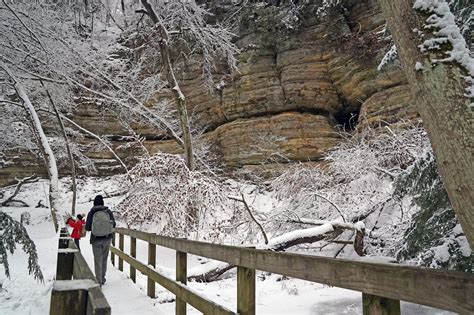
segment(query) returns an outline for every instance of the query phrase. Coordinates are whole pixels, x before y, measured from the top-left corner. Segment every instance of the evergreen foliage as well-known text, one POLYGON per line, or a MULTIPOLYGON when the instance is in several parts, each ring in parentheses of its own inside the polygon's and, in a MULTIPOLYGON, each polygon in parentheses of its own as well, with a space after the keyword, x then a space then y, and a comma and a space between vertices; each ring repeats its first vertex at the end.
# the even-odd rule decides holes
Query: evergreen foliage
POLYGON ((0 263, 3 263, 6 276, 10 278, 10 274, 7 254, 9 251, 12 255, 16 249, 17 244, 22 245, 22 249, 28 256, 28 268, 29 274, 33 274, 34 278, 43 283, 44 279, 38 261, 36 246, 29 236, 24 226, 20 223, 4 212, 0 210, 0 263))
POLYGON ((456 17, 456 22, 465 38, 468 45, 471 49, 471 53, 474 46, 474 5, 471 0, 450 0, 449 3, 451 10, 456 17))
POLYGON ((461 231, 457 231, 459 227, 457 219, 449 201, 448 196, 436 167, 435 159, 431 151, 396 179, 394 194, 400 197, 408 195, 412 198, 412 205, 419 208, 418 212, 414 215, 410 226, 406 231, 404 237, 404 245, 398 254, 398 259, 409 260, 414 260, 425 266, 468 272, 473 272, 473 262, 471 253, 464 247, 466 243, 465 236, 461 231))

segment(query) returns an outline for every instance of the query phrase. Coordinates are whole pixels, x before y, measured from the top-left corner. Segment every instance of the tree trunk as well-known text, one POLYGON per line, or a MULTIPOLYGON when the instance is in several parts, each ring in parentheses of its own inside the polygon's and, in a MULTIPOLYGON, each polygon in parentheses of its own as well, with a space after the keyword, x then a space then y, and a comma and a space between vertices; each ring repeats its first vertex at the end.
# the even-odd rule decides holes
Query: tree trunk
POLYGON ((167 39, 159 41, 161 54, 167 73, 167 78, 168 82, 172 87, 173 93, 178 110, 184 145, 187 166, 190 170, 194 170, 195 166, 193 147, 186 104, 186 99, 180 88, 174 73, 170 59, 169 52, 169 48, 167 44, 167 39))
POLYGON ((446 51, 451 49, 450 45, 441 45, 441 49, 422 52, 419 47, 423 40, 433 37, 433 30, 423 28, 429 15, 413 8, 413 0, 379 0, 380 4, 397 47, 401 62, 412 92, 413 98, 427 131, 437 160, 437 164, 451 203, 472 248, 474 248, 474 174, 473 137, 474 133, 473 112, 469 106, 472 101, 466 95, 467 82, 464 78, 467 71, 462 65, 456 62, 438 62, 434 65, 433 61, 447 58, 446 51), (417 62, 422 65, 422 69, 414 69, 417 62))
POLYGON ((52 150, 42 127, 38 116, 35 109, 21 84, 11 71, 7 65, 0 63, 0 67, 4 69, 8 75, 14 82, 14 87, 19 97, 23 102, 24 107, 33 126, 39 137, 38 146, 40 146, 44 154, 44 158, 46 161, 48 174, 50 181, 49 196, 49 200, 52 219, 56 232, 57 232, 59 226, 57 216, 57 201, 59 192, 58 187, 58 171, 56 161, 52 150))
POLYGON ((154 10, 150 3, 146 0, 141 0, 142 4, 145 8, 154 24, 159 26, 161 38, 159 41, 160 51, 164 68, 166 72, 166 76, 168 83, 171 87, 178 110, 180 121, 181 129, 183 136, 184 147, 187 166, 190 170, 194 170, 195 166, 194 154, 187 110, 186 105, 186 99, 179 86, 179 84, 174 73, 170 57, 170 52, 168 44, 169 39, 168 37, 168 33, 164 25, 154 10))
MULTIPOLYGON (((76 177, 76 173, 74 159, 70 146, 68 138, 65 129, 64 125, 59 112, 48 90, 46 90, 47 95, 52 106, 59 123, 60 128, 63 135, 70 163, 71 171, 72 190, 73 196, 72 194, 71 214, 75 216, 76 202, 77 194, 76 177)), ((43 81, 41 83, 44 88, 43 81)))

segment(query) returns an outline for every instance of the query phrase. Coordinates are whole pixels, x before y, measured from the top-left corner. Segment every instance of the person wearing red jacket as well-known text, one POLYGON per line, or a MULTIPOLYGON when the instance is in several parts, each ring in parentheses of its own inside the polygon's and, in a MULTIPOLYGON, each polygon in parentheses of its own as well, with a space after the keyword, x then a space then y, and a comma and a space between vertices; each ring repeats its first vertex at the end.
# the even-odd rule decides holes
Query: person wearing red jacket
POLYGON ((71 237, 73 238, 75 243, 79 250, 80 250, 79 239, 80 241, 81 236, 81 232, 85 224, 86 223, 81 214, 77 214, 77 220, 71 219, 73 218, 68 218, 67 222, 66 222, 69 226, 73 228, 73 233, 72 231, 71 237))

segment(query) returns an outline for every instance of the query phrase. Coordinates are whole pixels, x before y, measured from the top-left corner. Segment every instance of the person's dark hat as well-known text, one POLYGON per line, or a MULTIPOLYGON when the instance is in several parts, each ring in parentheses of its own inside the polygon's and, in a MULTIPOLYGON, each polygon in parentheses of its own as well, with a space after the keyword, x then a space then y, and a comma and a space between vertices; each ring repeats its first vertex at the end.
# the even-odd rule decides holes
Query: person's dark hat
POLYGON ((103 197, 101 195, 97 195, 94 200, 94 201, 93 205, 96 206, 103 206, 104 204, 103 197))
POLYGON ((77 219, 82 220, 83 218, 84 217, 80 214, 78 214, 77 217, 77 219))

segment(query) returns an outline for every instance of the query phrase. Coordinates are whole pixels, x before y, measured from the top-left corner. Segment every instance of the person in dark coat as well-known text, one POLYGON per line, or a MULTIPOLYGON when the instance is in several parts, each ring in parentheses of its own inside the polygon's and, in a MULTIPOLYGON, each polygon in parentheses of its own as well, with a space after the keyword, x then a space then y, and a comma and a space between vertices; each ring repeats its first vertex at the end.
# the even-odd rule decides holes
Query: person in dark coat
POLYGON ((76 245, 80 251, 80 247, 79 242, 82 236, 81 235, 82 229, 86 222, 83 218, 83 215, 79 214, 77 216, 77 220, 71 219, 73 218, 68 218, 67 223, 69 226, 73 228, 73 230, 71 236, 73 238, 76 245))
POLYGON ((112 222, 113 227, 114 229, 116 225, 115 220, 111 211, 108 207, 104 206, 104 201, 102 195, 97 195, 94 200, 93 205, 87 216, 86 225, 86 230, 91 231, 90 236, 90 243, 92 246, 94 258, 95 275, 97 280, 100 285, 103 285, 106 281, 107 262, 109 250, 111 242, 113 235, 113 233, 105 235, 94 235, 94 227, 98 224, 94 224, 94 218, 100 218, 95 214, 102 211, 106 213, 112 222))

